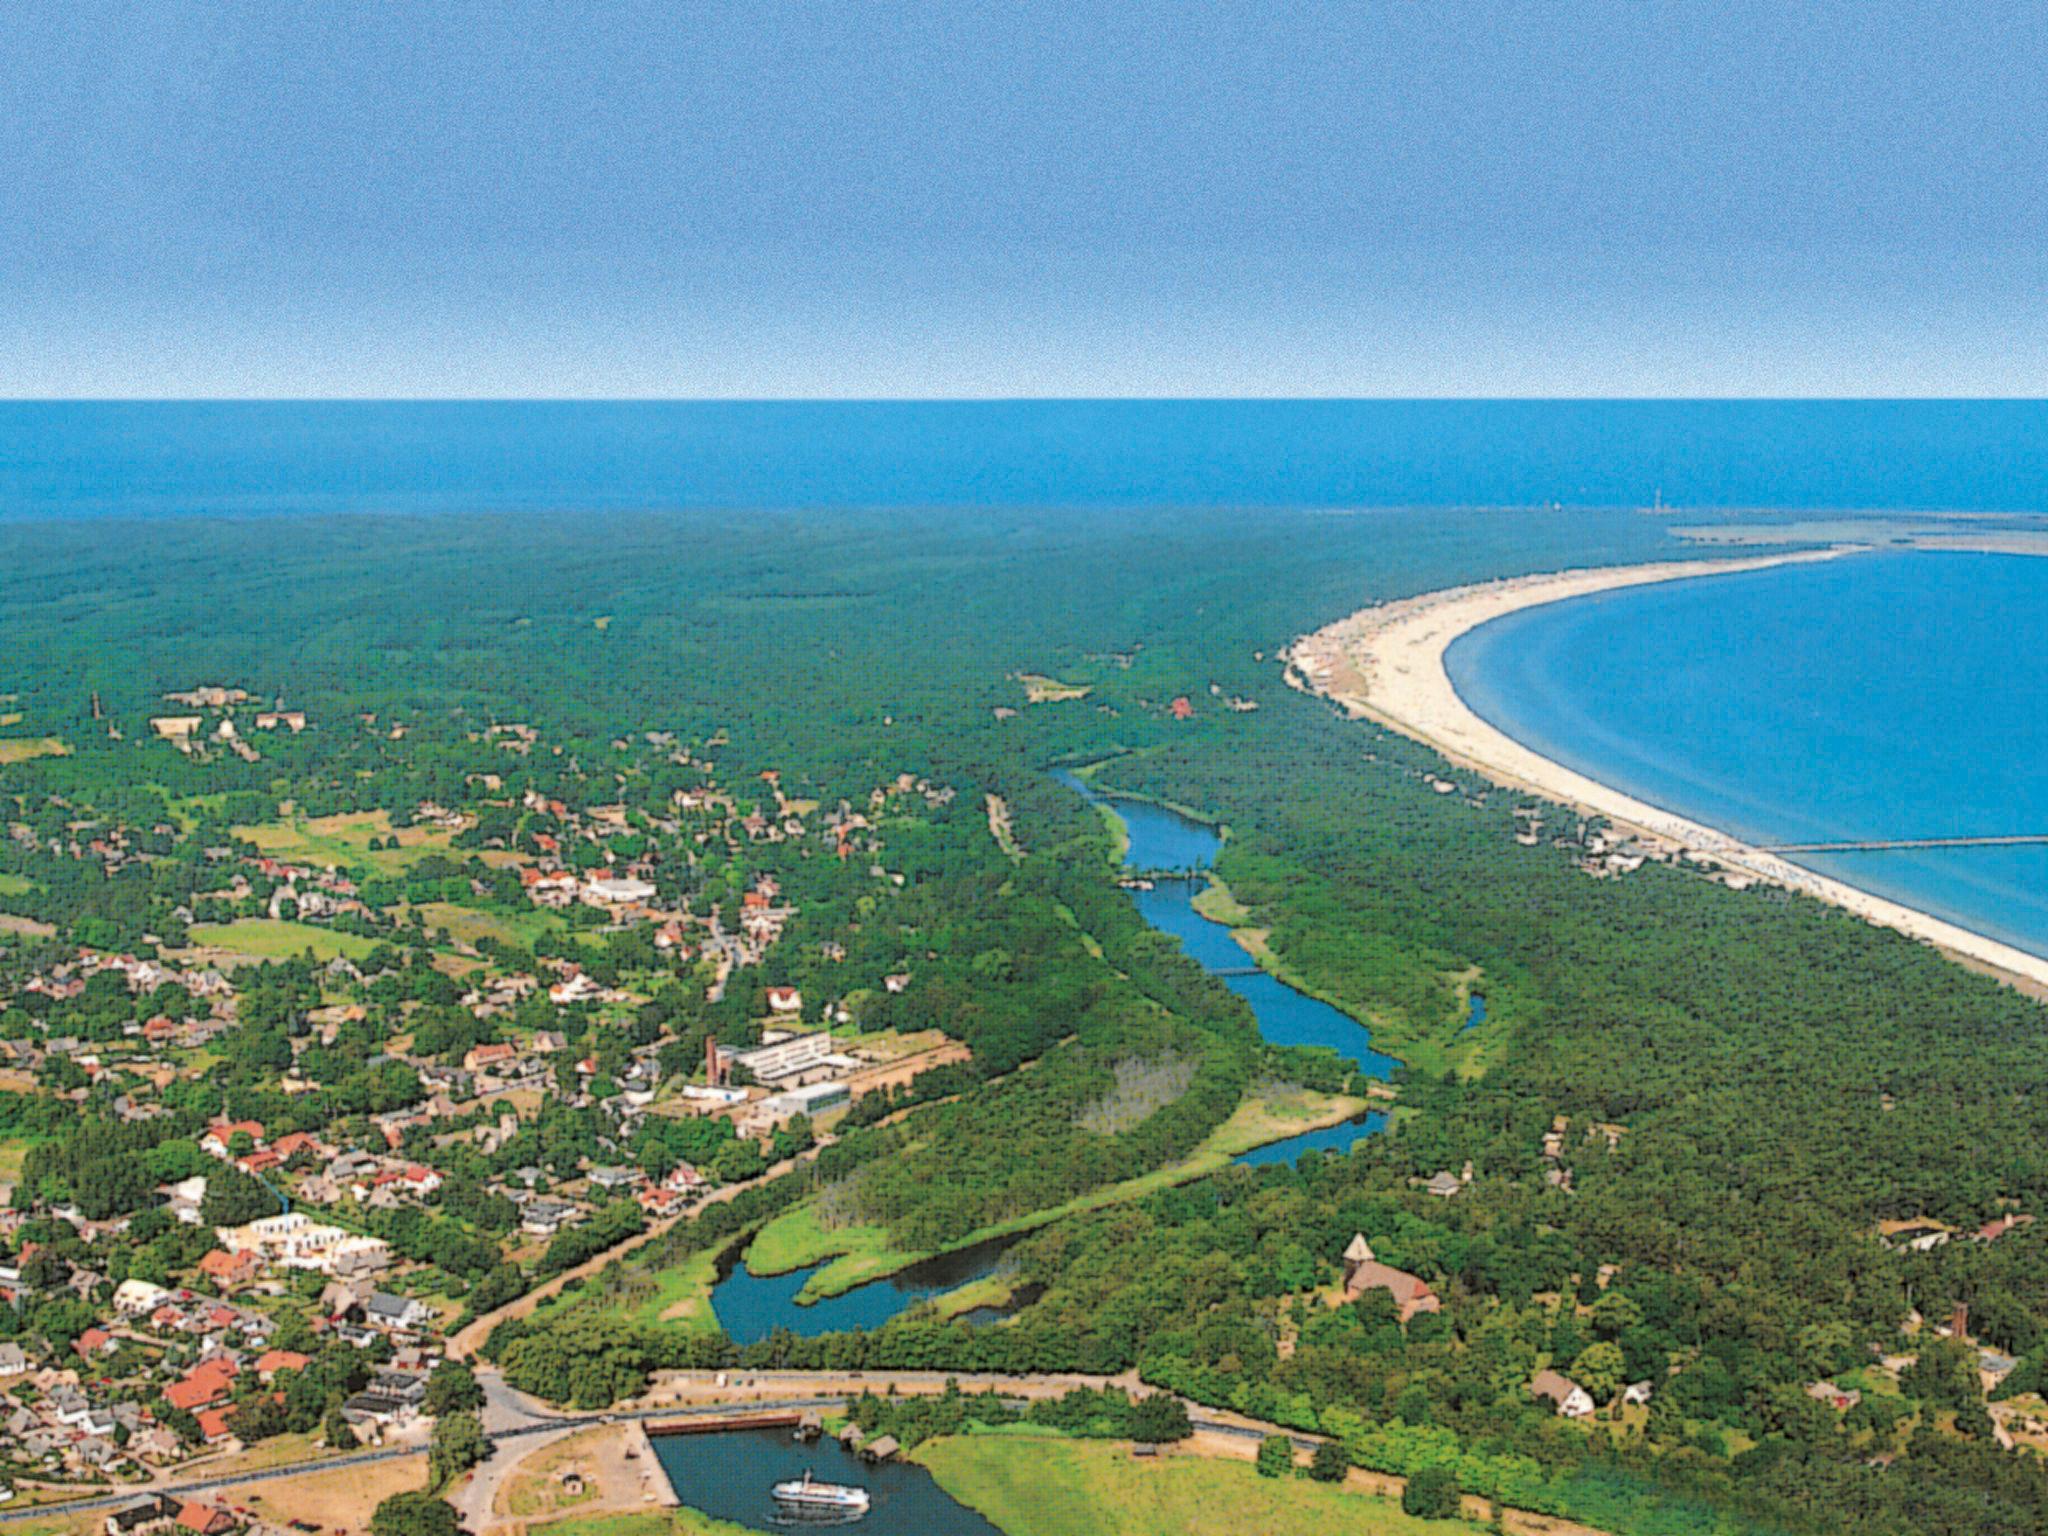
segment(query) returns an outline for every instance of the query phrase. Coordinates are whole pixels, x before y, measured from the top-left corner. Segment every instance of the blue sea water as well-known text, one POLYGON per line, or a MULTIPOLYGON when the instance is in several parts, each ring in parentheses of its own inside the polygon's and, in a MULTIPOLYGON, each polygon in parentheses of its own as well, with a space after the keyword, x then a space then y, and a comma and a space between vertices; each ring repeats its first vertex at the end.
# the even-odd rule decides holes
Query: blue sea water
POLYGON ((713 506, 1068 506, 1643 505, 1658 493, 1675 506, 2028 510, 2048 506, 2048 402, 1266 401, 782 402, 0 402, 0 516, 247 514, 713 506))
MULTIPOLYGON (((2048 559, 1958 552, 1885 552, 1594 595, 1515 613, 1461 637, 1445 664, 1462 698, 1484 718, 1540 752, 1648 802, 1761 843, 2048 833, 2048 559)), ((1797 855, 1809 868, 2048 956, 2048 845, 1984 849, 1797 855)))

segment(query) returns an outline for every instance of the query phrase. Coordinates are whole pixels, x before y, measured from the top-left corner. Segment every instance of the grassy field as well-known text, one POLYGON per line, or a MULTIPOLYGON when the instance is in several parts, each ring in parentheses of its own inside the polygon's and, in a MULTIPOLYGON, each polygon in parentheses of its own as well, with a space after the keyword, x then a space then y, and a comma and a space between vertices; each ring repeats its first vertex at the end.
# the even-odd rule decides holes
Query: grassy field
POLYGON ((541 1325, 555 1313, 583 1306, 597 1307, 641 1324, 661 1323, 686 1334, 716 1332, 719 1326, 710 1302, 719 1249, 713 1248, 691 1254, 681 1264, 649 1275, 629 1257, 618 1278, 598 1277, 576 1290, 558 1295, 541 1304, 533 1316, 541 1325))
MULTIPOLYGON (((1187 1158, 1142 1176, 1095 1190, 1061 1206, 979 1230, 962 1239, 958 1247, 1037 1227, 1067 1216, 1134 1199, 1214 1173, 1240 1154, 1271 1142, 1349 1118, 1367 1108, 1365 1100, 1293 1090, 1254 1093, 1187 1158)), ((834 1295, 930 1255, 894 1250, 883 1227, 859 1226, 826 1229, 818 1223, 814 1205, 808 1202, 783 1213, 765 1226, 747 1252, 747 1266, 757 1274, 783 1273, 833 1259, 808 1280, 798 1300, 834 1295)))
POLYGON ((447 851, 449 833, 435 828, 411 827, 397 830, 398 848, 373 851, 368 846, 372 838, 382 841, 394 835, 387 813, 381 810, 309 819, 301 818, 232 829, 257 846, 265 855, 285 861, 325 866, 366 867, 385 874, 396 874, 430 853, 447 851))
POLYGON ((18 763, 45 756, 69 755, 71 749, 65 741, 56 737, 0 739, 0 765, 18 763))
POLYGON ((673 1510, 649 1511, 569 1518, 526 1527, 527 1536, 755 1536, 750 1528, 719 1520, 687 1508, 673 1510))
POLYGON ((20 1140, 11 1139, 0 1142, 0 1181, 11 1183, 18 1180, 28 1151, 35 1142, 24 1139, 20 1140))
POLYGON ((33 882, 22 876, 10 873, 0 873, 0 896, 22 894, 34 888, 33 882))
POLYGON ((398 1493, 420 1491, 426 1486, 428 1471, 424 1453, 332 1470, 306 1472, 263 1481, 230 1490, 230 1503, 247 1506, 258 1515, 280 1524, 292 1518, 311 1518, 328 1527, 329 1531, 367 1532, 372 1512, 382 1500, 398 1493))
POLYGON ((430 929, 445 930, 456 942, 472 944, 483 937, 528 948, 543 934, 560 931, 566 926, 556 914, 539 909, 517 914, 478 911, 448 903, 429 903, 418 909, 430 929))
POLYGON ((616 1433, 610 1426, 574 1434, 525 1458, 498 1494, 497 1512, 525 1519, 560 1512, 598 1497, 594 1471, 589 1466, 596 1443, 616 1433), (555 1474, 568 1467, 585 1473, 586 1481, 581 1492, 573 1494, 566 1491, 555 1474))
POLYGON ((1149 1462, 1134 1461, 1126 1444, 1011 1434, 954 1437, 926 1443, 913 1454, 948 1494, 976 1510, 1010 1536, 1174 1536, 1193 1531, 1239 1532, 1251 1536, 1441 1536, 1475 1529, 1462 1521, 1425 1521, 1403 1514, 1394 1502, 1301 1479, 1262 1479, 1248 1463, 1173 1453, 1149 1462))
POLYGON ((311 925, 261 918, 246 918, 223 924, 198 924, 189 929, 191 943, 260 959, 291 958, 310 948, 317 960, 326 961, 340 956, 355 960, 364 958, 377 947, 372 940, 311 925))

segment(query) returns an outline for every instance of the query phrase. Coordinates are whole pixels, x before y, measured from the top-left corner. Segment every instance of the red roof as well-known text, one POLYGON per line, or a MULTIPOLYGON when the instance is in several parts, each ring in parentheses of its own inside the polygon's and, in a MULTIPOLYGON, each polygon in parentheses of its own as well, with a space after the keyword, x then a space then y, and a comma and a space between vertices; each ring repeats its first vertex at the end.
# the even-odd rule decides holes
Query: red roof
POLYGON ((74 1342, 73 1347, 80 1355, 88 1355, 98 1350, 112 1341, 112 1336, 105 1330, 98 1327, 91 1327, 80 1334, 74 1342))
POLYGON ((192 1411, 214 1402, 227 1394, 235 1378, 235 1367, 225 1359, 217 1358, 189 1370, 183 1378, 165 1390, 165 1399, 172 1407, 192 1411))
POLYGON ((201 1272, 217 1280, 232 1281, 245 1277, 260 1267, 260 1260, 250 1253, 233 1254, 218 1248, 208 1252, 200 1261, 198 1267, 201 1272))
MULTIPOLYGON (((230 1403, 218 1407, 203 1409, 195 1414, 203 1440, 212 1441, 226 1437, 230 1433, 229 1420, 237 1405, 230 1403)), ((194 1529, 209 1529, 202 1526, 194 1529)))
POLYGON ((254 1364, 259 1377, 266 1377, 280 1370, 303 1370, 310 1362, 310 1357, 298 1352, 281 1349, 271 1349, 260 1356, 254 1364))
POLYGON ((177 1519, 180 1526, 205 1536, 213 1536, 234 1528, 235 1520, 223 1510, 196 1501, 182 1504, 177 1519))
POLYGON ((1194 708, 1190 700, 1185 696, 1178 696, 1171 701, 1170 710, 1174 718, 1183 720, 1191 718, 1194 714, 1194 708))

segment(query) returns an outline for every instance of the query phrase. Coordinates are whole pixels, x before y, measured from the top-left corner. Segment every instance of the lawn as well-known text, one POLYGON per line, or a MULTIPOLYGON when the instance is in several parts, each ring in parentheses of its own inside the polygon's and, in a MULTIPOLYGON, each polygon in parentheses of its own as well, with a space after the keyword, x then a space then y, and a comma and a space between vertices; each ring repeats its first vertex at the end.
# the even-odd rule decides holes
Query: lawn
POLYGON ((0 873, 0 896, 19 895, 34 889, 34 883, 20 875, 9 873, 0 873))
POLYGON ((535 1321, 543 1325, 551 1316, 577 1308, 599 1309, 644 1325, 663 1323, 686 1335, 717 1332, 719 1325, 709 1303, 720 1247, 695 1252, 673 1267, 652 1271, 640 1266, 637 1255, 628 1258, 620 1267, 588 1280, 584 1286, 548 1299, 534 1312, 535 1321))
MULTIPOLYGON (((1066 1204, 978 1230, 959 1241, 957 1248, 1037 1227, 1067 1216, 1139 1198, 1216 1172, 1241 1153, 1310 1129, 1335 1124, 1365 1110, 1366 1100, 1291 1089, 1269 1089, 1255 1092, 1187 1158, 1138 1177, 1092 1191, 1066 1204)), ((884 1228, 861 1225, 828 1230, 818 1223, 814 1204, 808 1201, 780 1215, 766 1225, 747 1251, 747 1266, 756 1274, 784 1273, 831 1259, 835 1260, 810 1278, 799 1295, 800 1301, 838 1294, 866 1281, 890 1273, 929 1255, 893 1249, 884 1228)))
POLYGON ((755 1536, 750 1528, 719 1520, 687 1508, 576 1517, 526 1526, 527 1536, 755 1536))
POLYGON ((36 1143, 34 1138, 0 1140, 0 1180, 11 1183, 19 1179, 28 1151, 36 1143))
POLYGON ((387 813, 380 810, 233 828, 236 834, 255 844, 265 855, 285 861, 325 866, 367 867, 383 874, 396 874, 428 854, 447 851, 450 834, 437 828, 409 827, 393 831, 387 813), (399 847, 371 851, 368 845, 373 838, 382 841, 397 836, 399 847))
POLYGON ((1461 1521, 1429 1521, 1407 1516, 1391 1500, 1299 1479, 1264 1479, 1247 1463, 1173 1452, 1153 1461, 1134 1461, 1127 1444, 1011 1434, 962 1436, 927 1442, 913 1454, 949 1495, 978 1511, 1010 1536, 1176 1536, 1193 1531, 1239 1532, 1266 1536, 1445 1536, 1474 1529, 1461 1521))
POLYGON ((317 960, 326 961, 340 956, 359 961, 378 947, 372 940, 311 925, 274 919, 246 918, 223 924, 197 924, 189 930, 191 943, 260 959, 293 958, 309 948, 317 960))
POLYGON ((484 937, 529 949, 542 934, 561 931, 566 925, 554 913, 538 909, 514 914, 479 911, 450 903, 436 902, 418 908, 430 929, 445 930, 455 942, 472 944, 484 937))

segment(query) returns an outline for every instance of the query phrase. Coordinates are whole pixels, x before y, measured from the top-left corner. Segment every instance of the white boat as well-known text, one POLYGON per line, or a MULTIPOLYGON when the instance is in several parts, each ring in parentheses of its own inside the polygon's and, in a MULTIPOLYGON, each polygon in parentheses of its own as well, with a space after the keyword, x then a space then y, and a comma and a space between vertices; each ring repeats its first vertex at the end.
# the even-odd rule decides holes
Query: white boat
POLYGON ((869 1493, 863 1488, 820 1481, 807 1469, 802 1479, 775 1484, 772 1489, 773 1496, 778 1503, 805 1510, 846 1514, 864 1513, 869 1507, 869 1493))

